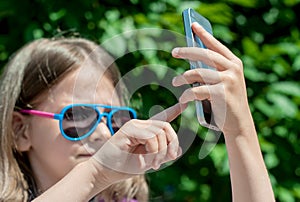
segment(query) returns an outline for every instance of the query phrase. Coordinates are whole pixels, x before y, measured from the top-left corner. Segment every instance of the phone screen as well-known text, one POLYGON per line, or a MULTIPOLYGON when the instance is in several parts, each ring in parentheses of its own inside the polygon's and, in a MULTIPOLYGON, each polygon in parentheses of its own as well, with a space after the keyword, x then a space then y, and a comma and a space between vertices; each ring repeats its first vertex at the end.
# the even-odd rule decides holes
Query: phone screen
MULTIPOLYGON (((206 48, 204 44, 202 42, 200 38, 193 33, 191 26, 193 22, 197 22, 207 31, 211 34, 212 34, 212 29, 211 25, 208 20, 198 13, 189 7, 188 9, 184 10, 182 14, 187 45, 189 47, 195 47, 206 48)), ((208 100, 204 100, 200 101, 196 101, 196 111, 198 120, 200 124, 208 128, 218 131, 220 130, 217 126, 214 120, 214 117, 212 111, 211 102, 208 100)), ((190 67, 191 69, 198 68, 202 68, 215 69, 199 61, 189 61, 190 63, 190 67)), ((201 85, 201 83, 195 83, 197 84, 192 84, 195 86, 201 85)))

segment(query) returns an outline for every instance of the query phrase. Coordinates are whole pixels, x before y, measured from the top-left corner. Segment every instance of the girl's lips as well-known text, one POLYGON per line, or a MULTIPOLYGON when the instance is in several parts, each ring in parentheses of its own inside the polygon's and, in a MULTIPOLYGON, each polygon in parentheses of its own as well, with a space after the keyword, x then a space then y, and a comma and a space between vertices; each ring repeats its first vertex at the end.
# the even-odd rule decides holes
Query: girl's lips
POLYGON ((87 146, 80 148, 77 153, 77 157, 90 157, 94 155, 97 151, 96 149, 87 147, 87 146))
POLYGON ((84 154, 79 154, 78 157, 89 157, 93 156, 93 153, 88 153, 84 154))

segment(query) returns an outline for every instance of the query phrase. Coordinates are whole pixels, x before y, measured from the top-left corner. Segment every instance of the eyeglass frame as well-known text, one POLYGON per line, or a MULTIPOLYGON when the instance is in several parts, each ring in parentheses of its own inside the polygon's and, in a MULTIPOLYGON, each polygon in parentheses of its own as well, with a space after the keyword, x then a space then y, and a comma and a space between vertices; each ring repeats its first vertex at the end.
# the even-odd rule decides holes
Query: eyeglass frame
POLYGON ((133 108, 124 106, 114 106, 99 104, 71 104, 66 106, 62 109, 60 113, 54 113, 48 112, 32 109, 19 109, 18 111, 21 113, 38 116, 40 117, 53 119, 58 120, 59 120, 59 126, 62 136, 68 140, 73 141, 79 141, 84 139, 91 135, 95 130, 101 121, 103 117, 107 117, 107 122, 106 124, 109 129, 112 137, 115 133, 112 127, 112 123, 111 119, 114 113, 117 111, 121 110, 128 111, 132 114, 133 118, 131 119, 137 119, 137 114, 135 110, 133 108), (88 107, 92 108, 98 113, 98 117, 97 121, 91 129, 85 134, 81 136, 74 138, 70 137, 64 132, 63 125, 64 115, 66 111, 73 107, 78 107, 76 106, 88 107), (110 109, 109 113, 105 112, 100 112, 98 108, 110 109))

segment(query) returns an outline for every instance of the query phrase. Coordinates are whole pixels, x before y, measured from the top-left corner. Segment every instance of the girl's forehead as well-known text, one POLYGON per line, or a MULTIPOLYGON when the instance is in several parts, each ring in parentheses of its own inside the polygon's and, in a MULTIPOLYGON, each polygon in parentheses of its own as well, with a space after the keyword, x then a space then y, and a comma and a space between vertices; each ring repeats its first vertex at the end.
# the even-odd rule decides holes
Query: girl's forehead
POLYGON ((75 103, 94 103, 112 105, 120 105, 120 99, 115 88, 111 79, 98 69, 91 67, 86 67, 84 68, 79 68, 67 74, 61 81, 51 88, 48 96, 47 103, 52 104, 50 103, 65 105, 75 103))

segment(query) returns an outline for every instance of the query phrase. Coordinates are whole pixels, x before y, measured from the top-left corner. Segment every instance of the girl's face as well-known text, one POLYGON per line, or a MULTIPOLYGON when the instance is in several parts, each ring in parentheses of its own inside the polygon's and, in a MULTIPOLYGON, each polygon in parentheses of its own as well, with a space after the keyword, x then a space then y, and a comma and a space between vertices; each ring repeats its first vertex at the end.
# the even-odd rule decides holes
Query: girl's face
MULTIPOLYGON (((85 139, 75 142, 65 139, 61 134, 59 127, 58 120, 51 119, 34 116, 30 116, 29 126, 28 131, 30 136, 31 146, 28 152, 29 160, 39 188, 43 191, 51 186, 64 176, 77 164, 90 158, 111 136, 110 132, 105 123, 101 122, 98 126, 94 133, 85 139)), ((67 105, 75 103, 93 103, 120 106, 120 100, 115 98, 112 100, 114 89, 112 82, 106 77, 102 76, 99 69, 98 71, 89 64, 86 64, 77 70, 68 74, 63 80, 53 87, 52 87, 47 99, 38 106, 37 110, 49 112, 58 113, 67 105)))

